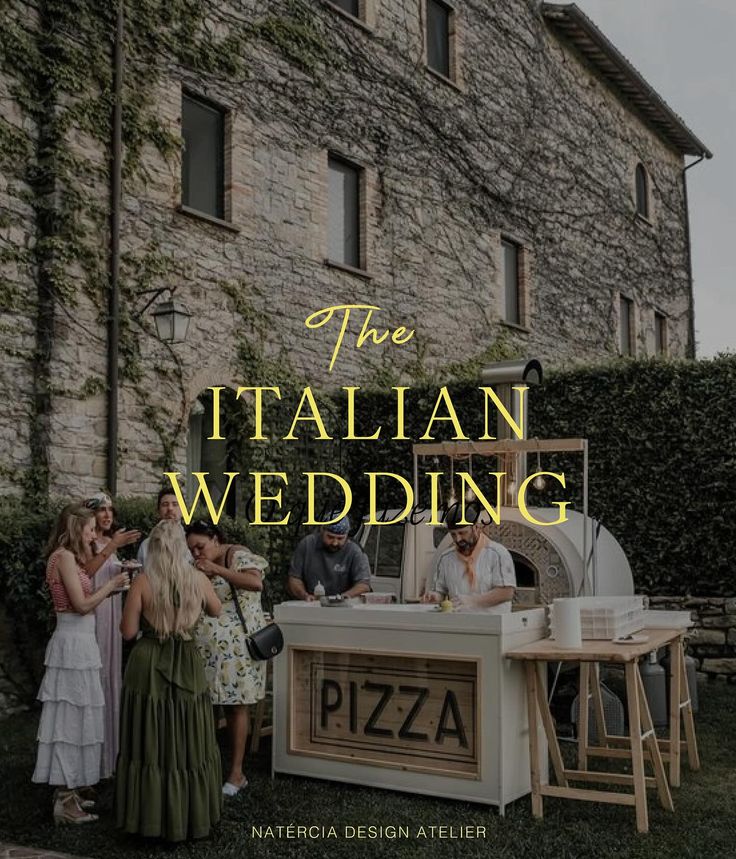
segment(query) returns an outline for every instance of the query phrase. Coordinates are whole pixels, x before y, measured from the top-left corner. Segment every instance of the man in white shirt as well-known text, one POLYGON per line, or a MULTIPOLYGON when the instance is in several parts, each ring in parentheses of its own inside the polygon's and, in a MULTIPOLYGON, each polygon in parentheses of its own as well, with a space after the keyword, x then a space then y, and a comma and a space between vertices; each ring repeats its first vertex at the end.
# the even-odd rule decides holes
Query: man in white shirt
MULTIPOLYGON (((182 513, 176 495, 171 487, 164 487, 159 492, 157 498, 157 512, 159 520, 169 520, 181 523, 182 513)), ((148 544, 148 537, 140 545, 138 550, 137 557, 138 562, 145 568, 145 564, 148 544)), ((186 557, 187 563, 192 563, 191 555, 187 548, 186 557)))
POLYGON ((496 613, 510 612, 516 585, 516 580, 513 560, 509 552, 500 544, 490 540, 483 532, 479 519, 479 509, 474 505, 467 505, 463 517, 462 505, 453 505, 448 512, 446 521, 454 546, 445 550, 439 558, 435 580, 431 591, 422 597, 422 601, 438 603, 449 597, 456 608, 488 609, 496 613), (463 519, 472 524, 463 524, 463 519))

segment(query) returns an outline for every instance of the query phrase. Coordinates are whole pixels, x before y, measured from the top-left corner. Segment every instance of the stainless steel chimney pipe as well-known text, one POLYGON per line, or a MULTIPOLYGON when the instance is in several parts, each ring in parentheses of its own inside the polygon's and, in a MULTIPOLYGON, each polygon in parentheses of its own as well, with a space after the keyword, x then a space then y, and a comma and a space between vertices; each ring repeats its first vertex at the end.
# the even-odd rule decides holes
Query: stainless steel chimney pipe
MULTIPOLYGON (((541 384, 543 377, 542 365, 540 360, 533 358, 497 362, 487 365, 481 369, 480 378, 483 385, 493 387, 502 402, 518 424, 520 419, 520 397, 513 397, 513 385, 525 385, 529 386, 541 384)), ((527 453, 504 455, 504 470, 507 474, 505 494, 505 504, 517 507, 516 495, 519 487, 526 476, 527 453)), ((510 439, 510 427, 499 412, 497 419, 497 439, 510 439)), ((523 425, 523 439, 527 438, 526 420, 523 425)))

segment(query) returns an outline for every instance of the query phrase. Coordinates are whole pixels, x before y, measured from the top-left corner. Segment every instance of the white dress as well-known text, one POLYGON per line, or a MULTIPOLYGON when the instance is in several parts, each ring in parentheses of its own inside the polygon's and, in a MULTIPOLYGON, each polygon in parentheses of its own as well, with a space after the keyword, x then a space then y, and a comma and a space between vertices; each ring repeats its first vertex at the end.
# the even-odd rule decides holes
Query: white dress
MULTIPOLYGON (((44 663, 46 668, 38 696, 43 705, 39 726, 37 759, 32 781, 71 789, 95 784, 99 781, 104 732, 105 701, 100 678, 101 659, 95 633, 95 613, 84 615, 58 609, 69 604, 68 596, 56 570, 59 556, 58 550, 48 559, 47 580, 57 612, 57 626, 47 646, 44 663)), ((81 568, 78 573, 86 596, 91 592, 91 583, 81 568)))

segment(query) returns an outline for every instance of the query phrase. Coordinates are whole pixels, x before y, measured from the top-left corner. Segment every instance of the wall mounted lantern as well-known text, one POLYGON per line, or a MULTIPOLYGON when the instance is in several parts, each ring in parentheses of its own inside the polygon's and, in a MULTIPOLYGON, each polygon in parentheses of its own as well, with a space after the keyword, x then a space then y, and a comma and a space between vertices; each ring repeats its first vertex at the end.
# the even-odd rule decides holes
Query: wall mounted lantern
POLYGON ((157 305, 152 312, 158 336, 164 342, 182 342, 186 339, 191 318, 191 314, 184 303, 173 298, 157 305))

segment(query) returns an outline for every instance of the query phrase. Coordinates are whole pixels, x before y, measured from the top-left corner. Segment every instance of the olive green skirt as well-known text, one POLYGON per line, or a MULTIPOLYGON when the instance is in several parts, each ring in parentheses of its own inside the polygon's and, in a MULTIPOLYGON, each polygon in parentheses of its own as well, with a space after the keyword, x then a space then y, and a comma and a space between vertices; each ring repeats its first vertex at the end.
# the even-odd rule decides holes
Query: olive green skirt
POLYGON ((220 819, 222 807, 222 784, 220 754, 216 742, 212 705, 200 658, 193 641, 173 637, 161 642, 148 629, 137 643, 128 660, 123 683, 120 718, 120 750, 116 765, 115 796, 116 826, 127 832, 174 841, 205 837, 220 819))

